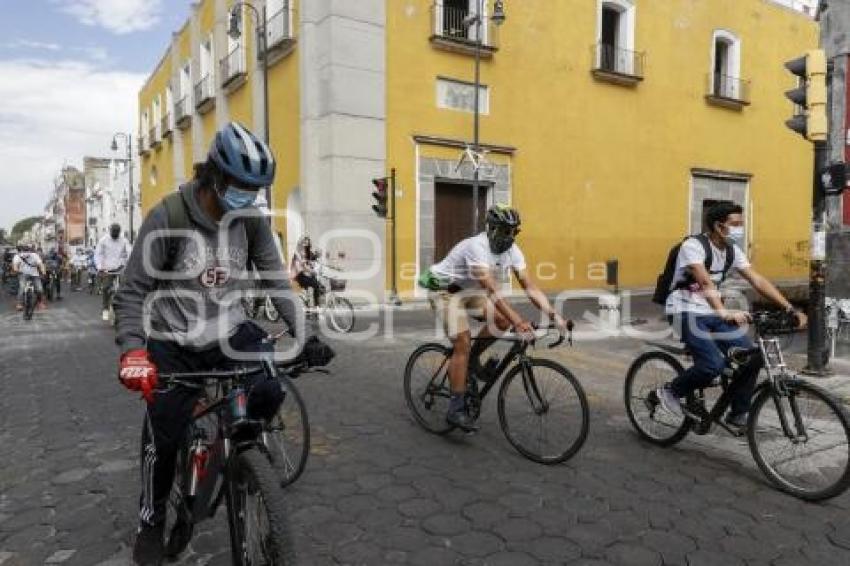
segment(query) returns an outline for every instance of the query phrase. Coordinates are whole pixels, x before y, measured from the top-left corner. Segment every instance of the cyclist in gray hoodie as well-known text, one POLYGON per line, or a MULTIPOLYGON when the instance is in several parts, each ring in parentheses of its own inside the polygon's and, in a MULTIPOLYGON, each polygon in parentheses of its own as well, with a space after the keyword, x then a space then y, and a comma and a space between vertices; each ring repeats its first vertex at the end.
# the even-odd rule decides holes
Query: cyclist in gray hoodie
MULTIPOLYGON (((269 226, 252 207, 259 189, 273 183, 276 163, 268 146, 236 122, 229 124, 216 134, 205 163, 197 166, 194 179, 163 199, 146 217, 124 272, 123 284, 114 299, 118 343, 121 348, 119 379, 130 390, 141 391, 148 403, 142 435, 142 492, 140 504, 140 525, 133 556, 137 564, 160 564, 163 559, 163 532, 166 503, 172 485, 178 446, 189 423, 198 392, 183 388, 157 391, 157 372, 199 372, 233 365, 231 350, 243 353, 265 353, 274 347, 265 341, 266 332, 247 319, 239 295, 256 282, 250 272, 252 264, 259 274, 262 286, 271 291, 274 304, 293 335, 304 345, 301 355, 319 365, 328 362, 333 355, 329 348, 314 338, 305 342, 303 329, 296 326, 303 318, 297 298, 283 295, 291 289, 269 226), (252 214, 235 214, 239 209, 252 214)), ((284 396, 277 380, 263 380, 253 384, 248 397, 248 413, 257 418, 272 418, 284 396)), ((186 525, 182 534, 186 545, 191 537, 191 526, 186 525)))

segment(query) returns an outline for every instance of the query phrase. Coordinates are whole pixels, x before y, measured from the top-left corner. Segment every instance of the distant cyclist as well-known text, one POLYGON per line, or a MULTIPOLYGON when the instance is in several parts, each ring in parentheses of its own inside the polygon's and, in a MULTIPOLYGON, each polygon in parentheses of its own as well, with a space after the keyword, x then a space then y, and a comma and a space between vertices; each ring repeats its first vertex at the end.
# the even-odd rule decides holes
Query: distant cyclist
POLYGON ((119 224, 115 223, 110 226, 109 234, 103 236, 97 245, 95 253, 95 261, 97 270, 100 275, 103 292, 102 307, 102 317, 104 321, 109 320, 109 310, 112 297, 110 291, 118 274, 125 266, 131 253, 131 246, 129 242, 121 233, 121 228, 119 224))
MULTIPOLYGON (((724 370, 725 354, 733 347, 749 349, 754 345, 742 329, 750 320, 749 313, 725 308, 718 288, 726 275, 723 270, 727 265, 746 279, 759 294, 790 313, 795 313, 802 329, 807 323, 806 315, 797 311, 775 286, 752 267, 743 249, 744 225, 742 207, 731 203, 719 203, 708 209, 705 219, 706 235, 711 255, 710 270, 706 268, 706 249, 698 237, 690 237, 682 243, 676 262, 672 289, 665 306, 665 311, 693 358, 693 366, 662 388, 658 389, 657 394, 663 407, 678 417, 684 415, 680 400, 696 389, 707 385, 724 370), (726 256, 733 253, 731 260, 726 256)), ((760 356, 754 356, 746 365, 740 368, 734 382, 734 395, 725 423, 740 428, 745 426, 756 381, 763 364, 760 356)))
POLYGON ((457 243, 444 259, 430 268, 420 279, 419 284, 431 291, 429 298, 432 307, 442 322, 453 348, 448 370, 451 387, 451 395, 446 421, 469 433, 477 429, 465 406, 466 381, 472 340, 468 319, 469 314, 478 314, 495 323, 495 329, 486 324, 478 334, 478 339, 496 335, 512 328, 523 338, 529 340, 533 338, 533 327, 507 301, 501 293, 501 287, 508 282, 512 273, 532 303, 546 315, 565 334, 567 330, 567 321, 557 313, 546 296, 529 277, 524 255, 514 241, 520 231, 521 217, 515 209, 503 204, 497 204, 488 210, 486 218, 486 231, 457 243))
POLYGON ((55 297, 57 300, 61 299, 61 285, 63 258, 55 248, 48 251, 45 257, 44 261, 46 273, 46 280, 47 284, 55 284, 56 295, 55 297), (50 275, 52 275, 54 282, 50 282, 50 275))
POLYGON ((313 250, 310 236, 304 235, 298 241, 291 263, 291 271, 295 280, 301 288, 307 290, 313 297, 315 306, 319 306, 323 291, 322 286, 319 282, 315 268, 315 263, 318 259, 318 254, 313 250))
POLYGON ((23 299, 24 289, 28 280, 32 281, 36 294, 38 303, 43 307, 43 293, 42 278, 46 273, 45 266, 38 254, 34 252, 32 246, 26 244, 21 247, 21 251, 15 255, 12 261, 12 272, 19 274, 19 282, 16 309, 23 310, 23 299))

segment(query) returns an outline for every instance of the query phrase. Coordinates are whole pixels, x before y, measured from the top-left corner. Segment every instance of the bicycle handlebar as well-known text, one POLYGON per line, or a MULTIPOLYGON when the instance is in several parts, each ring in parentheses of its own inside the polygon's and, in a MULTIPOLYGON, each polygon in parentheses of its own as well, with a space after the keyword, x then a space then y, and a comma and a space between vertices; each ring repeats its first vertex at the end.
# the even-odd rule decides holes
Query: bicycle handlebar
MULTIPOLYGON (((264 365, 253 365, 227 370, 212 370, 193 372, 172 372, 159 374, 159 381, 166 384, 170 383, 197 387, 201 386, 196 383, 187 383, 182 380, 208 380, 213 381, 222 380, 237 379, 257 374, 265 370, 264 365)), ((328 373, 324 368, 310 368, 302 361, 296 362, 274 362, 275 368, 287 375, 297 374, 309 372, 328 373)))
POLYGON ((753 311, 751 314, 752 320, 757 332, 761 335, 791 334, 796 332, 799 328, 799 322, 796 313, 781 311, 764 311, 753 311))

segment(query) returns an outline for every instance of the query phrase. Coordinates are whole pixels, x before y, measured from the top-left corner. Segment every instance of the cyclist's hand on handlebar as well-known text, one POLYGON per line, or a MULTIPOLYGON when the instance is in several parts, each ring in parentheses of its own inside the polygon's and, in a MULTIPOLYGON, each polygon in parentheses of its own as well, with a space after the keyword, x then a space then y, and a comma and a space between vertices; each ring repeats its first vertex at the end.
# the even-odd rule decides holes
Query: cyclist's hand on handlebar
POLYGON ((514 325, 514 329, 519 338, 526 342, 532 342, 536 338, 533 325, 529 322, 522 319, 520 322, 514 325))
POLYGON ((120 359, 119 380, 126 388, 132 391, 140 391, 147 402, 149 403, 153 402, 154 391, 158 383, 158 371, 156 366, 150 359, 147 351, 143 349, 134 349, 123 354, 120 359))
POLYGON ((563 318, 560 314, 555 314, 553 318, 553 322, 559 333, 559 335, 564 336, 568 333, 573 331, 574 325, 572 320, 563 318))
POLYGON ((804 312, 800 311, 794 311, 793 314, 796 318, 797 322, 797 328, 801 330, 807 328, 808 324, 808 317, 804 312))
POLYGON ((751 315, 747 312, 735 310, 728 311, 724 311, 720 314, 721 318, 725 321, 736 325, 741 326, 748 324, 752 319, 751 315))

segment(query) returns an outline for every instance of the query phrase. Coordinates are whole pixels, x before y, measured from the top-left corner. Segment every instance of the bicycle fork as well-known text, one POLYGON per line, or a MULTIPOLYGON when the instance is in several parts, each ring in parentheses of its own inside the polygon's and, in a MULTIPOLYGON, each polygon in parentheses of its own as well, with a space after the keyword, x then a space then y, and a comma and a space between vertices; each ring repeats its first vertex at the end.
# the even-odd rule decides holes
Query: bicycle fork
POLYGON ((534 412, 538 416, 544 414, 548 411, 549 405, 547 401, 542 397, 532 372, 532 365, 526 360, 520 360, 523 383, 523 387, 534 412))
POLYGON ((772 388, 771 395, 776 408, 782 430, 786 437, 790 439, 793 444, 797 444, 807 442, 809 438, 805 428, 795 396, 783 386, 777 386, 772 388), (787 403, 790 407, 796 433, 792 429, 791 424, 788 419, 787 410, 784 406, 783 399, 787 399, 787 403))

